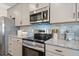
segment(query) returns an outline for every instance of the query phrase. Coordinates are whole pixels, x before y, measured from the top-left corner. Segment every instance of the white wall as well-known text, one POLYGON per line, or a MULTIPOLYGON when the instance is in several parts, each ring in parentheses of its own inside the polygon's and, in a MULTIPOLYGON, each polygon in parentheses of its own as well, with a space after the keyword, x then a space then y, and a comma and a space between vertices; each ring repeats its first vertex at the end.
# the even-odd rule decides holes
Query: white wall
POLYGON ((7 16, 7 8, 9 8, 5 5, 0 3, 0 17, 3 16, 7 16))
POLYGON ((0 17, 3 16, 7 16, 7 10, 1 7, 0 8, 0 17))

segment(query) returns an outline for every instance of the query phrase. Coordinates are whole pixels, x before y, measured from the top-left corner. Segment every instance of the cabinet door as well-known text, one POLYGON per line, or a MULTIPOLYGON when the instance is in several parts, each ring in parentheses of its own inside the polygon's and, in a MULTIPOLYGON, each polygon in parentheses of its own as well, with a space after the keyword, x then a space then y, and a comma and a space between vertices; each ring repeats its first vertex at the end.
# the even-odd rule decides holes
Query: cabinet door
POLYGON ((71 22, 75 21, 75 11, 76 13, 75 8, 75 4, 73 3, 54 3, 50 4, 50 23, 56 23, 67 22, 71 22))
POLYGON ((13 11, 14 9, 13 8, 9 8, 7 11, 7 17, 10 18, 14 18, 14 14, 13 11))
POLYGON ((77 21, 79 21, 79 3, 77 3, 77 21))
POLYGON ((17 38, 14 38, 13 45, 13 56, 22 56, 22 40, 17 38))
POLYGON ((13 55, 13 42, 11 37, 9 37, 8 44, 8 53, 12 55, 13 55))
POLYGON ((49 3, 37 3, 36 5, 36 9, 44 8, 45 7, 49 6, 49 3))
POLYGON ((46 56, 62 56, 55 53, 47 52, 46 52, 46 56))
POLYGON ((22 6, 22 25, 30 25, 30 21, 29 12, 29 4, 25 3, 21 4, 22 6))
POLYGON ((30 3, 29 6, 30 7, 30 11, 38 10, 39 9, 49 6, 49 3, 30 3))
POLYGON ((64 56, 79 56, 79 51, 77 50, 70 49, 57 46, 50 45, 46 45, 46 52, 56 53, 56 54, 64 56))
POLYGON ((22 12, 22 8, 20 4, 17 4, 15 7, 14 13, 15 15, 15 25, 17 26, 21 26, 22 22, 21 20, 22 16, 21 18, 22 12))
POLYGON ((30 12, 36 10, 36 3, 30 3, 29 6, 29 10, 30 12))

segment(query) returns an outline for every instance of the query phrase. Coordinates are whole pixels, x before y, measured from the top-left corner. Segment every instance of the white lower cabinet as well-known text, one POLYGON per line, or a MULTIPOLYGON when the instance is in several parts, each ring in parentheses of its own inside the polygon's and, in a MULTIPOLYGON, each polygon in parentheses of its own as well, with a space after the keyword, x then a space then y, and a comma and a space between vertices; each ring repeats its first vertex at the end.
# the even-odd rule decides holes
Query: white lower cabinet
POLYGON ((9 39, 8 42, 8 53, 11 55, 13 55, 13 50, 12 52, 13 48, 13 42, 11 38, 12 37, 7 38, 9 39))
POLYGON ((54 53, 48 52, 46 52, 46 56, 61 56, 59 55, 54 53))
POLYGON ((22 39, 13 37, 9 37, 8 46, 8 53, 13 56, 22 56, 22 39))
POLYGON ((70 48, 65 48, 57 46, 50 45, 46 45, 46 53, 47 51, 46 55, 56 55, 56 54, 60 56, 60 55, 63 56, 79 56, 79 51, 78 50, 68 49, 70 48))

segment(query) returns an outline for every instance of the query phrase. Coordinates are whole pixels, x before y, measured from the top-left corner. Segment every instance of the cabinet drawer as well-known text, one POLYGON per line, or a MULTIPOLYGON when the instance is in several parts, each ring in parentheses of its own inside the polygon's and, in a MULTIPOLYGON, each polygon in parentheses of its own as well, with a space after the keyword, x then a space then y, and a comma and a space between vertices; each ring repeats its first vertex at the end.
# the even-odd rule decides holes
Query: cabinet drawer
POLYGON ((8 53, 11 54, 11 50, 8 50, 8 53))
POLYGON ((22 39, 17 38, 13 38, 13 41, 18 42, 22 42, 22 39))
POLYGON ((48 52, 46 52, 46 56, 61 56, 59 55, 54 53, 48 52))
POLYGON ((22 42, 22 40, 13 40, 16 42, 22 42))
POLYGON ((11 42, 12 41, 11 37, 8 37, 8 42, 11 42))
POLYGON ((11 45, 12 45, 13 42, 12 41, 8 41, 8 44, 11 45))
POLYGON ((10 48, 8 51, 9 54, 13 55, 12 50, 10 48))
POLYGON ((58 54, 68 56, 78 56, 79 55, 79 51, 74 50, 66 48, 56 46, 46 45, 46 51, 58 54))

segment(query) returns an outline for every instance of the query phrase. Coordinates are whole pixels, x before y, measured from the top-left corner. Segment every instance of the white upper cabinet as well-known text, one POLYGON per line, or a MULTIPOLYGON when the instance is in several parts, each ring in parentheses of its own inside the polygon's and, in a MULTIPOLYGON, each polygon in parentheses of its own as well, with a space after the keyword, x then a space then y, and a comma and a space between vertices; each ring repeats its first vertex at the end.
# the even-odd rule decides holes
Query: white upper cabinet
POLYGON ((38 10, 39 9, 49 6, 49 3, 30 3, 29 7, 30 5, 30 11, 38 10))
POLYGON ((22 15, 21 13, 22 17, 22 25, 30 25, 30 20, 29 11, 30 13, 29 8, 29 4, 23 3, 22 6, 22 15))
POLYGON ((79 21, 79 3, 77 3, 77 21, 79 21))
POLYGON ((22 22, 22 6, 19 4, 15 6, 13 11, 15 16, 15 26, 21 26, 22 22))
POLYGON ((13 7, 9 9, 8 10, 8 17, 13 18, 15 18, 15 26, 19 26, 28 25, 30 24, 29 19, 30 19, 29 16, 29 5, 24 3, 20 3, 22 4, 18 4, 13 7))
POLYGON ((49 6, 49 3, 37 3, 36 6, 37 9, 39 9, 49 6))
POLYGON ((50 23, 55 23, 68 22, 72 22, 76 20, 75 17, 76 19, 76 15, 75 4, 73 3, 54 3, 50 4, 50 23))
POLYGON ((32 11, 36 10, 36 4, 34 3, 30 3, 29 6, 29 10, 32 11))
POLYGON ((7 13, 7 17, 12 18, 14 17, 13 8, 11 8, 7 10, 8 12, 7 13))
POLYGON ((11 12, 10 10, 6 10, 9 11, 7 13, 7 17, 9 17, 10 18, 12 13, 11 12))
POLYGON ((7 10, 8 16, 10 18, 15 18, 15 26, 21 26, 22 22, 21 20, 22 16, 21 17, 22 11, 22 9, 20 4, 18 4, 12 7, 7 10))

